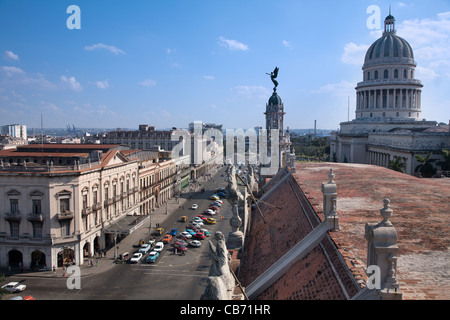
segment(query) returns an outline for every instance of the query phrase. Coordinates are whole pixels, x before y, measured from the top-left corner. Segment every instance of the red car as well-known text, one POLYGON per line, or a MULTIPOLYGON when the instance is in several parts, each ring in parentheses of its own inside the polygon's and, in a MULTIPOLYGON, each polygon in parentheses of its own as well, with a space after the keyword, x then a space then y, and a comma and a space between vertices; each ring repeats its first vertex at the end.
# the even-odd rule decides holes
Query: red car
POLYGON ((206 237, 204 233, 200 232, 198 232, 192 237, 196 239, 202 240, 206 237))
POLYGON ((203 215, 198 215, 196 216, 200 218, 204 221, 205 221, 208 219, 203 215))

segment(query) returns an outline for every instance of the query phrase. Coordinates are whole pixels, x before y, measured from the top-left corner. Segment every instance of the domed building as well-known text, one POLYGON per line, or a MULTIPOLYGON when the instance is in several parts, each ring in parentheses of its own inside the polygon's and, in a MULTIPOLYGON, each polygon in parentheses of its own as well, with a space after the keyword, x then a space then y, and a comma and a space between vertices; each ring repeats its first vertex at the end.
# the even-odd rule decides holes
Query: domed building
POLYGON ((415 69, 417 65, 414 59, 413 49, 407 41, 396 34, 395 19, 390 13, 384 21, 384 34, 370 46, 366 54, 363 67, 363 81, 356 85, 356 108, 354 120, 340 124, 340 130, 331 134, 330 156, 334 161, 341 162, 372 164, 387 167, 389 162, 398 158, 404 163, 404 173, 413 174, 418 164, 414 156, 419 155, 425 157, 431 152, 436 159, 442 158, 442 148, 450 148, 450 139, 449 126, 426 120, 421 118, 422 84, 420 80, 415 79, 415 69))

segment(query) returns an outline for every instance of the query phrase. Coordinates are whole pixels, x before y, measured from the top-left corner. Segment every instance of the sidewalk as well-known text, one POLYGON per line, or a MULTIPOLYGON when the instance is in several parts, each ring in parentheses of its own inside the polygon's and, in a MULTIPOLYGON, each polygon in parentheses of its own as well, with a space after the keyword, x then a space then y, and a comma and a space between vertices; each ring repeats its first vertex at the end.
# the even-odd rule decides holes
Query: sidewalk
MULTIPOLYGON (((194 191, 184 191, 178 202, 176 198, 167 199, 167 208, 165 203, 153 211, 149 220, 129 235, 124 238, 118 243, 117 255, 127 252, 132 253, 137 249, 133 247, 140 239, 144 239, 147 241, 155 230, 157 224, 163 225, 166 219, 183 204, 187 210, 190 207, 189 200, 191 194, 199 192, 202 186, 197 186, 194 191), (152 228, 150 230, 150 220, 152 228), (166 215, 166 209, 168 213, 166 215)), ((95 274, 107 271, 114 267, 114 247, 113 247, 107 251, 105 256, 101 258, 92 257, 90 260, 92 261, 92 267, 87 261, 78 267, 80 267, 81 277, 89 276, 95 274)), ((47 271, 12 273, 7 270, 0 270, 0 273, 3 273, 8 276, 28 277, 49 278, 59 278, 71 276, 69 274, 65 274, 65 270, 61 268, 57 268, 55 272, 51 270, 47 271)), ((199 181, 200 184, 204 182, 204 178, 200 178, 199 181)), ((215 175, 218 170, 214 169, 212 174, 215 175)))

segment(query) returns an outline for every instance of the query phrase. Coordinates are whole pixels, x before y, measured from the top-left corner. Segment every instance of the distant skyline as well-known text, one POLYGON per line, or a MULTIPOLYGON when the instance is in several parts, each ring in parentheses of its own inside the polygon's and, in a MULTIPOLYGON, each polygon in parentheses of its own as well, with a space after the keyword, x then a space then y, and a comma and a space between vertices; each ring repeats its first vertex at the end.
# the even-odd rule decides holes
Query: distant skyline
POLYGON ((193 121, 222 124, 224 128, 251 128, 265 125, 264 113, 266 104, 272 93, 273 84, 267 74, 279 67, 277 92, 283 101, 286 113, 284 126, 293 129, 313 128, 315 119, 319 129, 338 129, 339 123, 348 120, 348 99, 350 103, 349 120, 354 119, 356 84, 362 80, 362 67, 367 49, 383 31, 370 29, 367 22, 373 16, 368 7, 377 6, 381 11, 380 29, 391 5, 391 13, 396 19, 397 34, 412 45, 417 65, 415 77, 424 83, 422 99, 422 118, 449 123, 450 113, 450 0, 389 2, 383 0, 361 1, 307 1, 293 0, 275 1, 259 0, 195 1, 169 0, 164 1, 48 0, 0 0, 0 125, 18 123, 34 129, 41 127, 41 114, 45 128, 65 128, 67 124, 80 128, 124 128, 137 129, 139 124, 151 124, 157 128, 186 127, 193 121), (80 7, 79 29, 69 29, 67 24, 75 12, 66 10, 72 5, 80 7))

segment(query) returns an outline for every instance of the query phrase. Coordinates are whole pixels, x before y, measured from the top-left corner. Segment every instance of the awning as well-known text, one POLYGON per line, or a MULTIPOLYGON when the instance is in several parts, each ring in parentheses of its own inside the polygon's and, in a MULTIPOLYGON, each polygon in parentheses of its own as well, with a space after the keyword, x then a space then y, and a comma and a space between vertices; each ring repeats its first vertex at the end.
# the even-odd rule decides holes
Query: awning
POLYGON ((110 224, 104 231, 107 234, 123 234, 128 235, 130 234, 140 227, 151 218, 149 215, 127 215, 116 221, 110 224))

